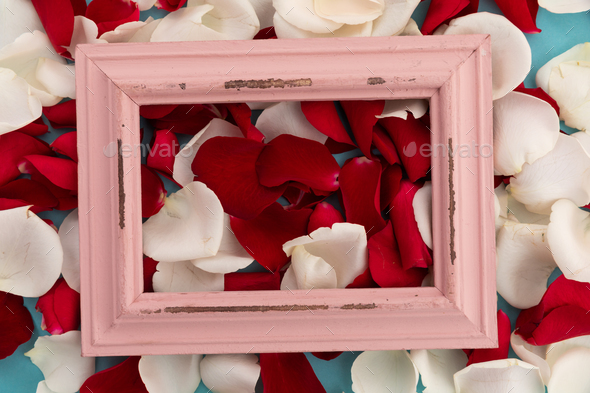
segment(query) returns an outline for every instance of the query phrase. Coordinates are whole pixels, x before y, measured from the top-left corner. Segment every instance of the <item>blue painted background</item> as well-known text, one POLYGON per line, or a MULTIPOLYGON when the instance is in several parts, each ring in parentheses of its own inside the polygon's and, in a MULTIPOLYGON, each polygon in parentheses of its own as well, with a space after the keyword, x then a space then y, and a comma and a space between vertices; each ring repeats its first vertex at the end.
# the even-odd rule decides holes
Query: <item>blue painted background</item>
MULTIPOLYGON (((526 35, 532 50, 533 58, 533 67, 525 82, 526 87, 535 87, 535 75, 537 70, 552 58, 577 44, 590 41, 590 13, 566 14, 552 14, 540 7, 536 25, 543 31, 538 34, 526 35)), ((23 354, 32 348, 37 337, 48 333, 40 329, 41 315, 34 310, 36 299, 25 299, 25 304, 32 314, 35 325, 34 334, 30 341, 20 346, 14 354, 0 361, 0 393, 24 393, 35 392, 37 383, 43 379, 42 373, 23 354)), ((333 360, 327 362, 308 355, 311 365, 328 393, 352 392, 350 372, 352 364, 358 353, 348 352, 333 360)), ((497 306, 509 315, 513 325, 519 311, 512 307, 499 297, 497 306)), ((118 363, 125 358, 97 358, 97 371, 102 370, 118 363)), ((428 0, 421 3, 413 15, 414 19, 421 25, 430 2, 428 0)), ((68 212, 50 212, 39 214, 44 218, 51 218, 58 227, 68 212)), ((481 0, 480 11, 501 12, 492 0, 481 0)), ((158 18, 164 16, 166 12, 155 9, 141 14, 142 21, 151 16, 158 18)), ((51 130, 42 139, 50 142, 67 130, 51 130)), ((208 390, 202 383, 196 393, 207 393, 208 390)), ((562 123, 562 129, 568 132, 573 131, 562 123)), ((555 272, 551 280, 555 278, 559 272, 555 272)), ((511 350, 511 356, 515 355, 511 350)))

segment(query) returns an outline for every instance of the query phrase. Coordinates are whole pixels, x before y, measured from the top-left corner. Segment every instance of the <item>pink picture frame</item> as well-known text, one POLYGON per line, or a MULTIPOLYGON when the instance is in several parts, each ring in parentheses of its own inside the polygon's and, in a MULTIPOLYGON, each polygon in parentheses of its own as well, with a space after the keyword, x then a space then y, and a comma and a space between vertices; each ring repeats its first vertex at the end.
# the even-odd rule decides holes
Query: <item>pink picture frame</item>
POLYGON ((434 286, 413 288, 346 289, 279 291, 171 293, 143 293, 140 176, 140 156, 121 154, 122 144, 139 144, 139 105, 306 100, 357 100, 429 98, 433 146, 492 145, 491 45, 489 35, 355 38, 79 45, 76 50, 76 77, 79 173, 80 261, 82 317, 82 352, 84 356, 331 351, 349 351, 432 348, 497 348, 493 171, 493 156, 440 154, 432 157, 434 286), (108 145, 120 147, 114 157, 103 152, 108 145))

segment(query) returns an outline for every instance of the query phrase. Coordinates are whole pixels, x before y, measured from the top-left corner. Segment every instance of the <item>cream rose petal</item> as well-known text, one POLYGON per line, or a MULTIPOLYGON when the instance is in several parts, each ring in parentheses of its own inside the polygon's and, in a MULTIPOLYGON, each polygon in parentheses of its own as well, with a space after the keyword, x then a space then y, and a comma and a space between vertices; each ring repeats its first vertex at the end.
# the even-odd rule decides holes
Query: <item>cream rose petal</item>
POLYGON ((360 354, 354 361, 351 369, 352 385, 352 391, 356 393, 364 393, 385 392, 390 391, 398 393, 415 393, 419 377, 418 372, 407 351, 401 350, 396 351, 367 351, 360 354))
POLYGON ((386 100, 385 103, 384 109, 381 115, 377 115, 376 118, 397 117, 406 120, 408 112, 411 112, 414 118, 420 118, 427 112, 429 104, 428 100, 422 99, 407 99, 405 100, 386 100))
POLYGON ((261 29, 264 28, 269 27, 273 25, 273 16, 275 12, 272 2, 272 0, 249 0, 252 5, 259 20, 261 29))
POLYGON ((47 388, 58 393, 73 393, 78 391, 87 378, 94 374, 95 370, 95 357, 81 357, 81 335, 80 331, 70 331, 60 335, 42 336, 38 337, 33 348, 29 352, 25 353, 44 375, 47 388))
POLYGON ((275 30, 277 37, 282 39, 287 38, 320 38, 343 37, 367 37, 371 35, 373 22, 369 22, 358 25, 344 25, 337 29, 328 31, 326 28, 322 33, 317 33, 310 31, 301 29, 286 21, 278 12, 274 14, 273 21, 275 30))
POLYGON ((8 292, 25 297, 38 297, 46 293, 54 284, 59 277, 62 266, 63 253, 57 232, 36 215, 29 210, 30 206, 26 206, 7 210, 0 211, 0 270, 0 291, 8 292))
POLYGON ((590 130, 590 61, 577 61, 562 62, 553 69, 550 75, 549 86, 549 95, 555 99, 560 109, 560 117, 568 126, 582 130, 590 130))
POLYGON ((524 204, 529 211, 542 214, 549 214, 551 205, 559 199, 569 199, 579 206, 584 206, 590 202, 590 157, 577 139, 564 134, 560 134, 554 149, 531 164, 524 164, 521 172, 515 175, 507 189, 515 199, 524 204))
POLYGON ((422 188, 417 191, 412 202, 415 220, 418 226, 418 229, 425 244, 431 249, 433 248, 432 239, 432 185, 430 181, 427 181, 422 188))
POLYGON ((44 31, 44 28, 34 7, 31 0, 3 0, 0 6, 0 48, 1 48, 17 39, 21 34, 35 30, 44 31))
POLYGON ((130 39, 137 34, 139 30, 140 30, 155 20, 150 16, 144 21, 135 21, 122 24, 116 27, 114 30, 103 33, 99 38, 108 42, 108 43, 129 42, 130 39))
POLYGON ((284 134, 294 135, 303 138, 314 140, 323 144, 329 138, 317 130, 306 118, 301 109, 301 103, 296 101, 285 101, 276 104, 265 109, 256 121, 256 126, 265 136, 265 142, 269 142, 279 135, 284 134))
POLYGON ((145 11, 150 9, 153 7, 157 0, 137 0, 136 2, 140 11, 145 11))
POLYGON ((323 227, 316 230, 307 236, 300 237, 287 242, 283 245, 283 249, 287 256, 291 256, 297 246, 303 245, 308 253, 321 258, 328 264, 334 268, 337 278, 337 288, 344 288, 348 285, 353 282, 356 277, 364 272, 368 266, 368 261, 367 240, 365 231, 363 226, 349 223, 335 223, 331 228, 323 227))
POLYGON ((38 64, 36 72, 36 79, 42 84, 44 88, 49 94, 60 97, 76 98, 75 85, 75 65, 67 65, 48 58, 40 58, 38 64))
POLYGON ((544 101, 530 95, 518 92, 511 92, 502 98, 494 101, 493 116, 494 148, 494 166, 496 173, 507 176, 513 175, 521 171, 524 163, 532 164, 535 160, 543 156, 553 149, 557 141, 560 131, 559 119, 556 112, 551 105, 544 101))
POLYGON ((62 223, 58 232, 63 251, 63 263, 61 272, 66 282, 70 287, 80 293, 80 274, 79 243, 79 230, 78 209, 75 209, 68 214, 62 223))
POLYGON ((551 378, 547 386, 548 393, 560 393, 564 392, 573 393, 587 393, 590 389, 590 374, 588 371, 588 365, 590 362, 590 348, 577 347, 571 349, 560 356, 552 367, 552 371, 551 378))
POLYGON ((224 212, 224 222, 223 235, 218 252, 215 256, 203 258, 195 259, 191 261, 193 265, 205 271, 212 273, 230 273, 244 268, 250 265, 253 261, 253 259, 238 241, 230 226, 230 216, 224 212))
POLYGON ((281 289, 285 290, 298 289, 310 289, 314 288, 321 289, 338 288, 337 275, 335 269, 320 257, 310 254, 302 244, 294 248, 291 255, 291 263, 281 283, 281 289))
POLYGON ((98 28, 95 22, 92 20, 80 15, 76 15, 74 18, 74 28, 70 45, 66 48, 73 58, 75 58, 75 49, 77 45, 82 44, 92 44, 107 43, 107 41, 102 39, 97 38, 98 34, 98 28))
POLYGON ((252 39, 259 30, 260 25, 254 9, 248 0, 199 0, 189 3, 189 5, 165 16, 153 32, 151 38, 151 42, 176 41, 225 40, 252 39))
POLYGON ((553 205, 547 232, 547 239, 556 263, 567 279, 583 282, 590 282, 590 213, 581 209, 569 200, 564 199, 556 202, 553 205))
POLYGON ((372 36, 389 36, 403 33, 410 20, 412 14, 420 2, 420 0, 385 0, 384 3, 385 7, 382 15, 373 21, 372 36))
MULTIPOLYGON (((299 29, 319 34, 329 33, 342 27, 345 23, 340 23, 320 17, 315 11, 314 0, 273 0, 273 5, 277 13, 288 23, 299 29)), ((276 28, 276 15, 274 16, 275 30, 276 28)))
POLYGON ((315 13, 319 16, 337 23, 351 24, 355 25, 372 21, 382 15, 385 7, 384 0, 313 0, 315 13))
POLYGON ((40 381, 37 386, 36 393, 57 393, 47 387, 46 381, 42 380, 44 381, 40 381))
POLYGON ((456 393, 506 393, 511 391, 521 393, 544 393, 545 389, 538 368, 522 361, 515 359, 504 359, 474 364, 456 373, 454 377, 456 393))
POLYGON ((204 383, 212 392, 219 393, 250 393, 254 392, 260 375, 260 367, 257 356, 252 354, 225 354, 223 355, 206 355, 200 364, 201 374, 204 383))
POLYGON ((590 338, 589 334, 584 336, 580 336, 554 343, 546 346, 546 353, 545 357, 548 365, 552 370, 556 362, 560 359, 562 355, 574 348, 578 348, 580 347, 590 349, 590 338))
POLYGON ((142 356, 138 365, 139 373, 143 382, 150 393, 194 393, 200 383, 201 379, 199 365, 203 355, 155 355, 153 356, 142 356))
POLYGON ((41 116, 42 112, 42 106, 37 96, 32 93, 29 84, 12 70, 4 68, 0 68, 0 135, 16 130, 32 122, 41 116))
POLYGON ((466 34, 490 34, 492 43, 492 72, 493 96, 494 100, 501 98, 518 86, 530 71, 532 59, 531 50, 526 38, 522 32, 507 19, 503 16, 486 12, 479 12, 452 20, 444 33, 445 35, 466 34))
POLYGON ((507 217, 509 219, 517 222, 534 224, 545 225, 549 224, 549 214, 539 214, 531 212, 523 204, 518 201, 511 195, 507 193, 507 202, 506 209, 508 214, 507 217))
POLYGON ((543 381, 546 385, 550 378, 551 372, 550 368, 545 358, 547 350, 547 346, 535 346, 528 343, 520 336, 513 332, 510 338, 510 344, 516 355, 524 361, 534 366, 538 367, 543 381))
POLYGON ((497 291, 508 303, 517 308, 522 309, 533 307, 539 303, 547 288, 547 281, 556 266, 547 241, 547 225, 541 225, 515 222, 507 220, 498 232, 496 242, 497 280, 497 291))
POLYGON ((224 291, 224 274, 210 273, 196 267, 189 261, 180 261, 178 262, 160 262, 156 267, 157 270, 152 278, 154 292, 189 292, 212 291, 224 291))
POLYGON ((220 202, 214 192, 201 182, 193 182, 188 184, 182 189, 166 198, 164 205, 158 213, 148 219, 142 226, 143 242, 143 250, 144 254, 155 260, 162 262, 172 262, 214 256, 218 252, 223 234, 224 224, 224 213, 220 202))
POLYGON ((553 13, 575 13, 582 12, 586 11, 590 9, 590 0, 539 0, 539 6, 544 8, 553 13))
POLYGON ((453 375, 465 367, 468 360, 467 356, 463 350, 457 349, 447 349, 435 350, 412 350, 409 355, 421 374, 422 383, 425 387, 424 393, 455 393, 453 375))
POLYGON ((399 33, 399 36, 421 36, 423 35, 420 30, 415 20, 411 18, 410 18, 407 24, 403 30, 399 33))
POLYGON ((232 137, 243 137, 243 134, 238 127, 224 120, 215 118, 210 121, 209 124, 200 131, 184 146, 176 156, 173 167, 173 177, 180 185, 185 186, 194 181, 194 175, 191 168, 192 163, 201 145, 211 138, 219 136, 232 137))
POLYGON ((550 87, 549 83, 551 74, 554 68, 558 67, 561 63, 573 61, 582 61, 586 62, 590 61, 590 43, 586 42, 574 46, 565 52, 555 57, 549 61, 539 69, 536 75, 536 85, 548 93, 550 92, 550 87))
POLYGON ((128 42, 150 42, 152 34, 159 24, 161 23, 162 19, 157 19, 148 23, 136 31, 134 35, 129 38, 128 42))

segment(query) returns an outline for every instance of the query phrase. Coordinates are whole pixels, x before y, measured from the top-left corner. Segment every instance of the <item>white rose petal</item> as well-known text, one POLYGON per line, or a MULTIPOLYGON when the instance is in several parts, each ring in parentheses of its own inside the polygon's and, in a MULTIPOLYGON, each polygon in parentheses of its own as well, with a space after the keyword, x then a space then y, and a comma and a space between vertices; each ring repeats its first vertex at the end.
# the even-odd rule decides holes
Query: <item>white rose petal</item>
POLYGON ((590 9, 590 0, 539 0, 539 6, 544 8, 553 13, 575 13, 582 12, 586 11, 590 9))
POLYGON ((220 274, 207 272, 196 267, 189 261, 181 261, 179 262, 160 262, 156 267, 157 270, 152 279, 154 292, 189 292, 212 291, 224 291, 224 275, 220 274))
POLYGON ((310 254, 303 245, 298 245, 292 250, 291 259, 291 263, 285 275, 281 284, 281 289, 285 290, 298 289, 310 289, 314 288, 321 289, 338 288, 338 283, 335 269, 320 257, 310 254))
POLYGON ((80 293, 80 284, 79 233, 78 209, 75 209, 66 216, 59 229, 59 236, 63 250, 63 263, 61 272, 66 282, 70 287, 80 293))
POLYGON ((432 185, 430 181, 427 181, 422 188, 417 191, 412 202, 412 204, 414 211, 414 216, 418 226, 418 229, 425 244, 431 249, 433 248, 432 239, 432 185))
POLYGON ((44 381, 40 381, 37 386, 36 393, 57 393, 47 387, 46 381, 42 380, 44 381))
POLYGON ((81 357, 81 335, 80 331, 70 331, 60 335, 42 336, 38 337, 33 348, 29 352, 25 353, 31 360, 42 372, 44 376, 47 388, 58 393, 73 393, 78 391, 88 377, 94 374, 95 370, 95 357, 81 357))
MULTIPOLYGON (((277 13, 288 23, 299 29, 315 33, 325 34, 338 29, 345 24, 336 22, 321 17, 314 12, 314 0, 273 0, 273 5, 277 13)), ((276 14, 274 18, 275 24, 275 29, 277 28, 276 23, 276 14)), ((278 37, 278 29, 277 34, 278 37)))
POLYGON ((42 112, 42 106, 37 96, 33 94, 29 85, 25 80, 17 75, 14 71, 4 68, 0 68, 0 135, 16 130, 32 122, 41 116, 42 112))
POLYGON ((157 0, 137 0, 136 2, 140 11, 145 11, 150 9, 153 7, 157 0))
POLYGON ((468 360, 467 356, 463 350, 457 349, 447 349, 435 350, 412 350, 409 355, 421 374, 422 382, 425 387, 424 393, 455 393, 453 375, 465 367, 468 360))
POLYGON ((422 117, 427 112, 429 104, 428 100, 422 99, 408 99, 404 100, 386 100, 382 114, 376 116, 377 118, 396 117, 406 120, 407 118, 407 112, 411 112, 415 119, 422 117))
POLYGON ((356 25, 372 21, 382 15, 385 7, 384 0, 313 0, 315 13, 319 16, 337 23, 351 24, 356 25))
POLYGON ((276 104, 265 109, 256 121, 256 126, 264 135, 267 143, 279 135, 284 134, 294 135, 302 138, 314 140, 323 144, 329 138, 317 130, 306 118, 301 109, 301 103, 296 101, 285 101, 276 104))
POLYGON ((261 29, 269 27, 273 25, 273 16, 275 12, 272 2, 272 0, 249 0, 252 5, 259 20, 261 29))
POLYGON ((230 354, 228 355, 206 355, 200 365, 203 382, 212 392, 219 393, 253 393, 260 375, 260 367, 257 356, 252 354, 230 354))
POLYGON ((36 79, 42 84, 44 88, 49 94, 60 97, 76 98, 75 83, 75 65, 67 65, 48 58, 40 58, 38 64, 36 72, 36 79))
POLYGON ((512 391, 520 393, 544 393, 545 389, 538 368, 522 361, 515 359, 504 359, 473 364, 454 375, 456 393, 506 393, 512 391))
MULTIPOLYGON (((114 30, 103 33, 99 38, 110 43, 124 42, 128 42, 133 37, 143 28, 155 20, 151 17, 149 17, 144 21, 135 21, 122 24, 116 27, 114 30)), ((149 7, 153 6, 153 4, 149 7)))
POLYGON ((560 356, 552 367, 552 371, 551 378, 547 386, 548 393, 560 393, 564 392, 573 393, 587 393, 590 389, 590 374, 588 371, 588 365, 590 362, 590 348, 579 347, 571 349, 560 356))
POLYGON ((138 367, 141 378, 150 393, 194 393, 201 381, 200 370, 199 365, 203 355, 155 355, 153 356, 142 356, 139 362, 138 367))
POLYGON ((545 359, 548 346, 537 346, 529 344, 519 335, 513 332, 510 338, 510 344, 516 355, 526 362, 534 366, 538 367, 543 381, 546 385, 550 379, 551 371, 549 365, 545 359))
POLYGON ((38 297, 50 290, 59 277, 62 266, 63 252, 57 232, 36 215, 29 210, 30 206, 26 206, 7 210, 0 211, 0 270, 0 291, 8 292, 25 297, 38 297))
POLYGON ((364 393, 385 392, 390 391, 398 393, 415 393, 419 377, 418 372, 407 351, 400 350, 396 351, 367 351, 360 354, 354 361, 351 369, 352 385, 352 391, 356 393, 364 393))
POLYGON ((343 37, 367 37, 371 35, 373 22, 368 22, 358 25, 344 25, 337 29, 326 30, 325 28, 323 32, 318 33, 302 29, 288 22, 277 12, 274 14, 273 21, 275 30, 277 37, 281 39, 288 38, 320 38, 343 37))
POLYGON ((37 30, 44 32, 44 28, 34 7, 31 0, 3 0, 0 6, 0 48, 15 41, 21 34, 37 30))
POLYGON ((142 27, 137 30, 133 36, 129 38, 128 42, 150 42, 152 34, 159 24, 161 23, 162 19, 157 19, 148 23, 142 27))
POLYGON ((80 15, 76 15, 74 18, 74 28, 70 45, 66 47, 66 48, 73 58, 75 58, 75 49, 78 44, 92 44, 107 43, 106 40, 97 38, 98 34, 98 28, 95 22, 92 20, 80 15))
POLYGON ((551 71, 549 83, 549 95, 555 99, 560 109, 560 117, 568 126, 582 130, 590 130, 590 61, 578 61, 562 62, 551 71))
POLYGON ((549 83, 551 74, 554 68, 558 67, 562 63, 573 61, 581 61, 586 62, 590 61, 590 43, 586 42, 574 46, 565 52, 555 57, 549 61, 539 69, 536 75, 536 83, 538 87, 542 88, 545 92, 549 93, 550 89, 549 83))
POLYGON ((374 36, 388 36, 402 34, 406 28, 414 11, 420 2, 420 0, 384 0, 385 7, 382 15, 373 21, 373 29, 371 35, 374 36))

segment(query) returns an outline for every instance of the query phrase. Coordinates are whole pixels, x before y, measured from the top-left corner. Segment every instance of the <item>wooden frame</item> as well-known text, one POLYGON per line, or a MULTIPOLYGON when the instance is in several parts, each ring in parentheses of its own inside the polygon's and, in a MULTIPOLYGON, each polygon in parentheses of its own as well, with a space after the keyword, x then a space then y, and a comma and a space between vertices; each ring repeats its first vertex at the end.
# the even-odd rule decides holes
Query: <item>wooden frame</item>
POLYGON ((432 158, 433 210, 434 287, 387 289, 345 289, 255 292, 143 293, 140 179, 140 157, 104 154, 105 145, 139 144, 139 105, 269 101, 430 98, 432 145, 492 145, 491 51, 489 35, 463 36, 399 37, 79 45, 76 50, 82 327, 82 353, 87 356, 193 353, 229 353, 299 351, 348 351, 423 348, 460 348, 497 347, 493 178, 493 158, 474 154, 466 158, 442 153, 432 158))

